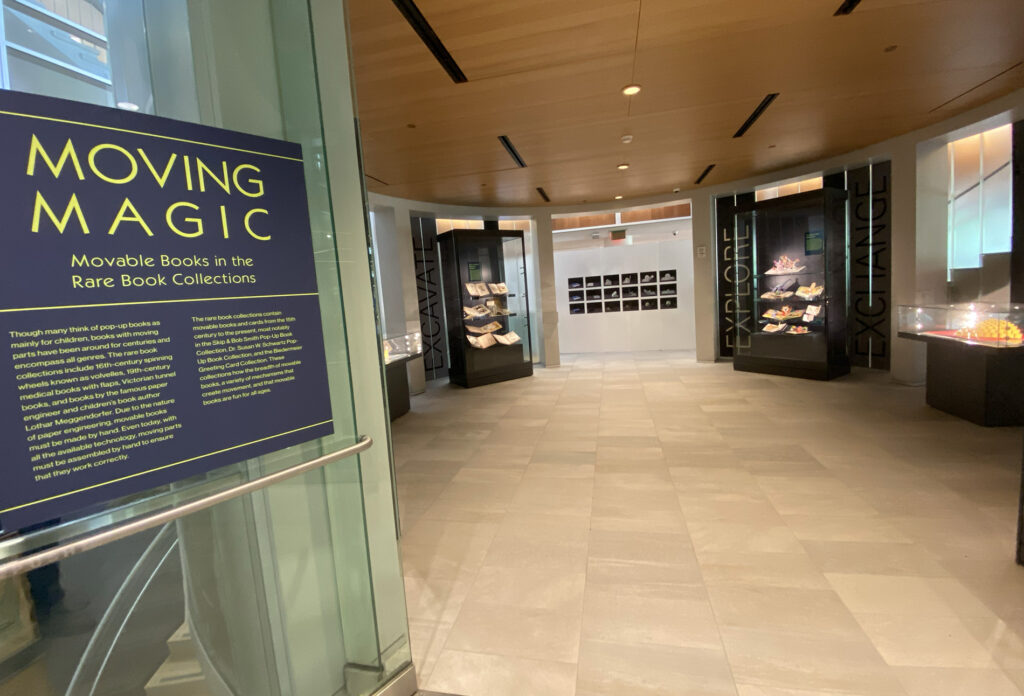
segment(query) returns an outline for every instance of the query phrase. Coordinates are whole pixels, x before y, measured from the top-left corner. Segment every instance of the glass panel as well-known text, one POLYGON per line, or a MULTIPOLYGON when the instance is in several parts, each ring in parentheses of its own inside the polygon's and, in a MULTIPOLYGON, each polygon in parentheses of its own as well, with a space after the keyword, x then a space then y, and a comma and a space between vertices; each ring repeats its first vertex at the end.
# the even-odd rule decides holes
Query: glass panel
POLYGON ((953 237, 951 267, 959 269, 972 268, 981 268, 982 259, 980 205, 981 197, 979 188, 975 186, 954 199, 951 206, 951 213, 953 217, 953 237))
MULTIPOLYGON (((523 237, 502 237, 503 280, 509 292, 504 297, 506 308, 509 314, 508 333, 495 336, 500 341, 514 341, 522 347, 524 363, 532 361, 530 324, 529 319, 529 293, 527 285, 526 263, 524 241, 523 237)), ((495 302, 500 303, 502 298, 501 294, 494 294, 495 302)))
POLYGON ((982 134, 983 151, 982 220, 983 254, 1011 252, 1012 226, 1012 171, 1011 167, 1012 151, 1012 126, 1008 125, 1000 128, 993 129, 982 134))
POLYGON ((59 96, 77 101, 113 107, 113 95, 107 87, 77 77, 70 73, 57 69, 37 59, 10 51, 8 55, 8 65, 11 90, 29 92, 51 96, 59 96))
POLYGON ((62 25, 54 21, 48 21, 10 7, 4 7, 5 38, 8 43, 16 45, 19 49, 62 64, 96 79, 106 81, 110 81, 110 68, 108 63, 105 41, 91 37, 83 33, 71 32, 66 25, 62 25))
MULTIPOLYGON (((394 527, 376 518, 375 563, 371 566, 365 503, 391 494, 379 485, 366 496, 362 481, 373 479, 354 458, 187 518, 165 530, 137 536, 69 559, 39 574, 0 583, 0 696, 65 694, 162 693, 265 695, 369 694, 410 662, 394 527), (387 619, 387 638, 380 639, 377 611, 387 619)), ((357 437, 337 253, 307 4, 286 0, 163 0, 159 3, 124 0, 122 17, 146 20, 118 40, 142 48, 153 69, 128 70, 136 52, 111 48, 114 93, 142 95, 134 105, 157 114, 301 143, 302 147, 336 434, 87 510, 39 529, 12 531, 0 538, 0 561, 145 513, 174 506, 345 447, 357 437)), ((95 90, 84 80, 14 56, 11 86, 24 91, 110 105, 112 92, 95 90)), ((373 355, 359 368, 376 369, 373 355)))

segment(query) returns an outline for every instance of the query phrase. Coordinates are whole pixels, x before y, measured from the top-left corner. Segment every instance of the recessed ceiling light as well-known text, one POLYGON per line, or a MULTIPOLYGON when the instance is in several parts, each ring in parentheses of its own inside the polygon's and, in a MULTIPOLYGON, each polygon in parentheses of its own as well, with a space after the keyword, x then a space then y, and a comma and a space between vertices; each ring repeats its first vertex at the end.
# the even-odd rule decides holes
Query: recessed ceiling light
POLYGON ((625 170, 629 168, 631 166, 627 163, 622 163, 616 166, 620 170, 625 170))
POLYGON ((638 94, 641 90, 641 86, 637 84, 631 84, 626 86, 622 89, 622 93, 627 96, 632 96, 638 94))
POLYGON ((619 200, 623 199, 623 196, 621 195, 617 195, 613 198, 616 200, 619 200))
POLYGON ((624 144, 628 144, 632 142, 633 140, 633 136, 629 134, 621 136, 621 142, 624 144))

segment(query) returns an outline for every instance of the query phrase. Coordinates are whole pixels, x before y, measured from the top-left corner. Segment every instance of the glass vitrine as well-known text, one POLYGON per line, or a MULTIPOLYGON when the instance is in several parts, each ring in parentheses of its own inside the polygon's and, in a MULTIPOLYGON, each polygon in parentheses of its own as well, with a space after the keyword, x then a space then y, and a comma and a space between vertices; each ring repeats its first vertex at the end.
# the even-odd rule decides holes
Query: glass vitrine
MULTIPOLYGON (((531 375, 533 371, 524 237, 522 232, 500 230, 453 230, 439 236, 451 365, 449 373, 451 382, 465 388, 531 375)), ((602 280, 599 276, 596 281, 599 288, 602 280)), ((599 289, 586 292, 601 293, 599 289)))
POLYGON ((900 306, 898 310, 898 323, 900 335, 906 338, 947 340, 996 348, 1024 348, 1022 332, 1024 328, 1024 305, 999 305, 983 303, 964 303, 966 304, 900 306))
POLYGON ((736 342, 734 369, 820 379, 831 379, 849 372, 847 333, 845 214, 845 193, 838 190, 825 189, 756 203, 737 213, 737 251, 732 275, 734 279, 736 342))

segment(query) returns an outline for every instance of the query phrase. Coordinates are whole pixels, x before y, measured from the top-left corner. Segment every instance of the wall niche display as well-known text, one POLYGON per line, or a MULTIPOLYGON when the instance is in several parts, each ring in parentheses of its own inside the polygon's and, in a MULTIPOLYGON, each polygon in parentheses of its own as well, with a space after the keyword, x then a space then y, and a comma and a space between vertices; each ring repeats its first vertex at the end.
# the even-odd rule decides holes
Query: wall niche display
POLYGON ((641 310, 656 310, 659 308, 658 299, 642 299, 641 302, 641 310))
POLYGON ((658 294, 658 285, 646 285, 641 287, 641 297, 656 297, 658 294))
POLYGON ((676 284, 673 283, 669 284, 660 284, 660 296, 675 296, 677 292, 676 284))
POLYGON ((581 303, 574 303, 570 305, 570 314, 585 314, 585 305, 581 303))
POLYGON ((601 300, 603 297, 603 291, 599 289, 587 289, 586 292, 586 301, 592 301, 601 300))
POLYGON ((660 309, 677 309, 678 305, 677 302, 677 298, 673 297, 669 297, 665 298, 660 298, 660 309))
POLYGON ((640 283, 644 284, 651 283, 656 283, 658 278, 657 272, 653 271, 648 271, 640 274, 640 283))
POLYGON ((622 287, 622 296, 624 299, 637 298, 639 297, 639 289, 636 285, 632 287, 622 287))
POLYGON ((584 291, 570 291, 569 296, 569 302, 580 302, 584 301, 584 291))
POLYGON ((523 232, 488 230, 454 230, 439 236, 451 359, 449 373, 451 383, 465 387, 474 387, 533 374, 524 238, 523 232))
POLYGON ((615 286, 619 285, 619 275, 604 275, 603 280, 604 286, 615 286))
POLYGON ((606 288, 604 291, 604 299, 620 299, 620 289, 617 287, 613 288, 606 288))
POLYGON ((735 288, 734 326, 749 329, 749 340, 735 343, 733 365, 736 370, 827 380, 846 374, 851 370, 847 340, 845 223, 846 217, 846 192, 828 187, 819 190, 755 203, 737 208, 737 227, 751 236, 751 271, 742 282, 750 288, 735 288))
POLYGON ((636 285, 638 282, 638 273, 627 273, 625 274, 621 274, 621 285, 636 285))
POLYGON ((624 300, 622 303, 622 307, 623 311, 639 311, 639 300, 624 300))
POLYGON ((604 304, 604 312, 619 312, 621 309, 621 303, 617 301, 606 301, 604 304))
POLYGON ((602 313, 603 306, 601 302, 591 302, 586 305, 587 310, 587 314, 598 313, 602 313))
POLYGON ((602 287, 602 276, 590 276, 585 278, 585 286, 588 288, 597 288, 602 287))
POLYGON ((568 279, 568 287, 571 289, 583 288, 584 284, 584 280, 583 277, 574 277, 568 279))
POLYGON ((661 271, 659 278, 659 282, 676 282, 676 272, 673 268, 673 270, 661 271))

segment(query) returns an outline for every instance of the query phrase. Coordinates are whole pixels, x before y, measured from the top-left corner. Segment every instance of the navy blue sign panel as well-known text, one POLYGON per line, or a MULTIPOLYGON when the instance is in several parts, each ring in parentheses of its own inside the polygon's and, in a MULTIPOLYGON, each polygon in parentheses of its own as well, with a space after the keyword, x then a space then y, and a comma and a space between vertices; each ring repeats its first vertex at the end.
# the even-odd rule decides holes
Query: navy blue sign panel
POLYGON ((333 433, 333 425, 301 148, 297 144, 113 109, 0 90, 0 434, 6 450, 0 465, 0 531, 9 531, 101 505, 110 500, 333 433))

